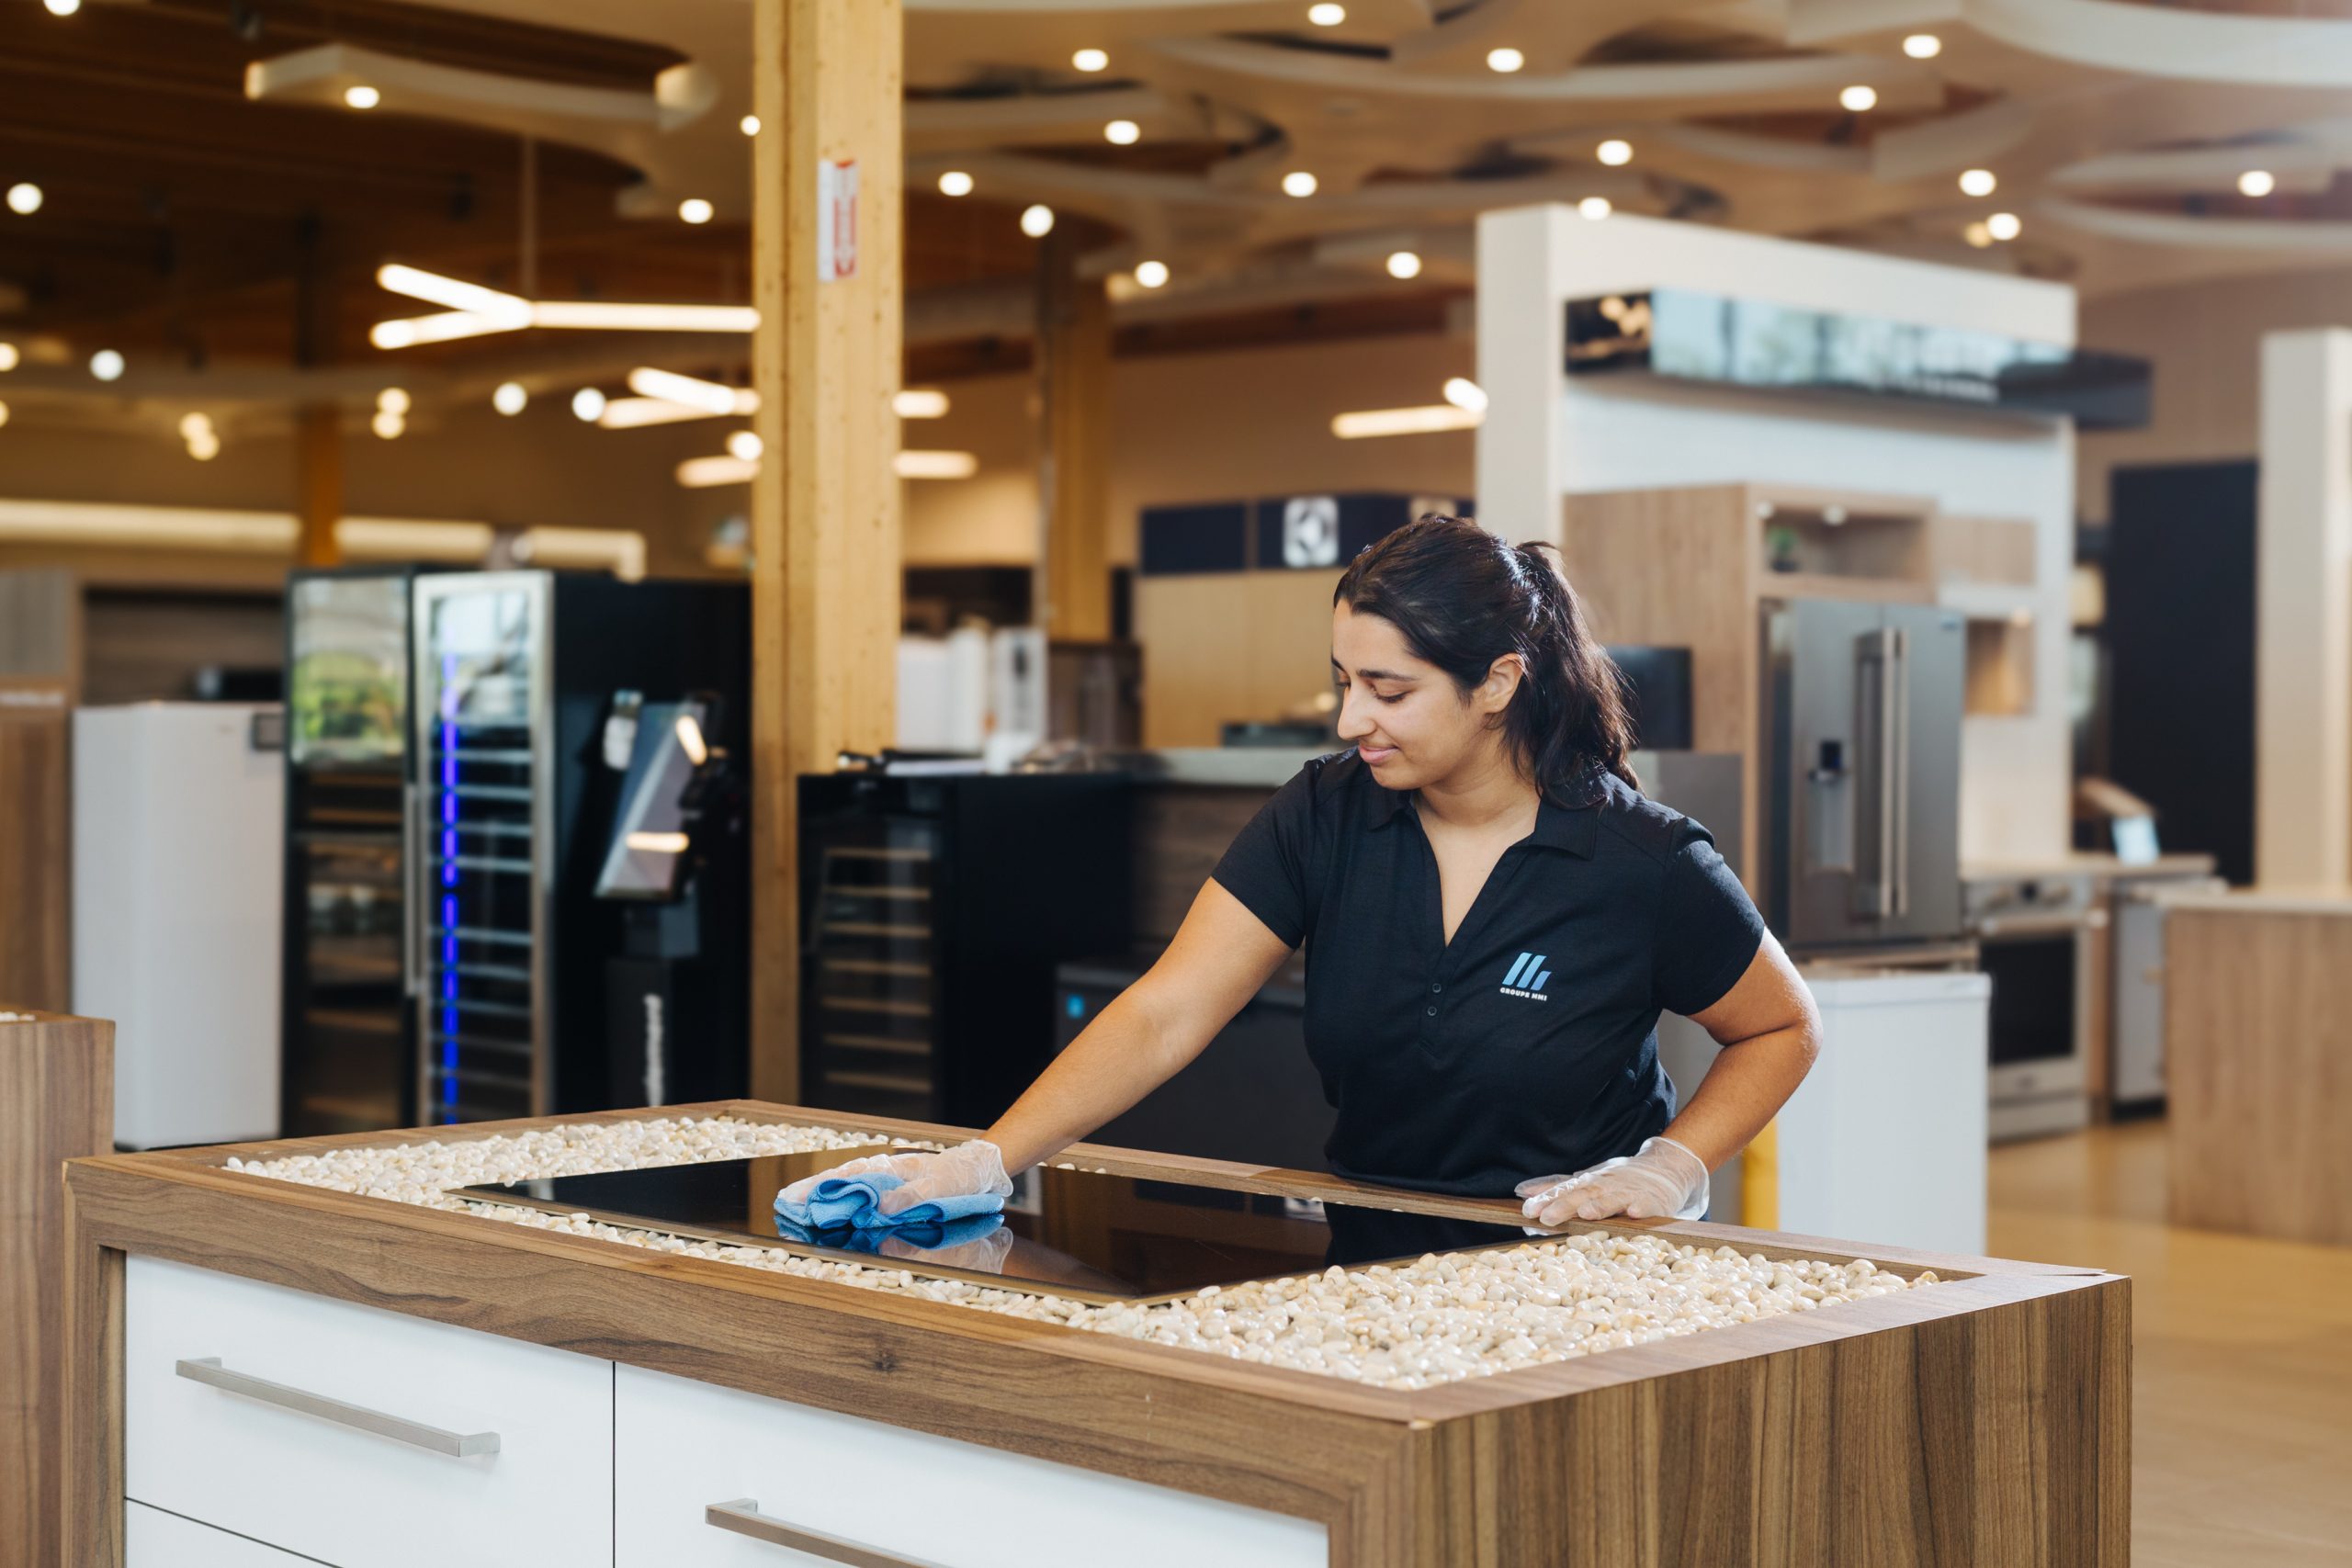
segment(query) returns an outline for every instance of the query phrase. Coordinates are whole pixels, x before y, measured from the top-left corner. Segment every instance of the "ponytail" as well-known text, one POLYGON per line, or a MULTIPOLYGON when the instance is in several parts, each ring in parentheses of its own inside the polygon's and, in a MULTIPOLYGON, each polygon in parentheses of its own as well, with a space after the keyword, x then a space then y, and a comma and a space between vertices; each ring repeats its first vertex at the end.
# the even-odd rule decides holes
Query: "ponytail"
POLYGON ((1561 805, 1582 805, 1593 795, 1599 772, 1608 772, 1637 790, 1640 783, 1628 760, 1633 736, 1623 674, 1590 634, 1580 602, 1544 543, 1514 546, 1464 519, 1428 514, 1360 552, 1340 581, 1333 601, 1395 625, 1415 656, 1444 671, 1465 694, 1486 679, 1496 659, 1519 657, 1525 673, 1498 722, 1517 764, 1545 796, 1561 805))

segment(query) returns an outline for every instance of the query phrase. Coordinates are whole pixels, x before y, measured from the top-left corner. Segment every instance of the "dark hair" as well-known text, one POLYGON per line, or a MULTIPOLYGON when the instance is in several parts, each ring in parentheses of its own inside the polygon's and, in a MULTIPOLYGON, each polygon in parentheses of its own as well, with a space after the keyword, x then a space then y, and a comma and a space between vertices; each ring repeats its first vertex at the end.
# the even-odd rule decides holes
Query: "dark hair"
POLYGON ((1464 695, 1484 681, 1497 659, 1514 654, 1524 662, 1525 675, 1499 719, 1506 741, 1521 769, 1545 795, 1563 805, 1581 804, 1593 769, 1605 769, 1637 789, 1640 784, 1628 761, 1634 732, 1626 709, 1623 675, 1589 631, 1580 601, 1542 543, 1513 546, 1469 520, 1430 514, 1396 530, 1359 553, 1340 580, 1332 603, 1391 622, 1416 657, 1444 671, 1464 695))

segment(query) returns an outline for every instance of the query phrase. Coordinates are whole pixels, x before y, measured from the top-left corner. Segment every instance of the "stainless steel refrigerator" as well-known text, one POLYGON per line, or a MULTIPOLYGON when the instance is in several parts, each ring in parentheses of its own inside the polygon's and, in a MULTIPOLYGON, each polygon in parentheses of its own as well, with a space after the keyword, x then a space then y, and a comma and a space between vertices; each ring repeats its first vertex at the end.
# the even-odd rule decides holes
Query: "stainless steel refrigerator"
POLYGON ((1767 919, 1786 947, 1799 953, 1900 948, 1961 940, 1963 930, 1959 872, 1959 784, 1965 654, 1963 621, 1958 614, 1928 605, 1793 599, 1766 605, 1762 618, 1764 770, 1760 809, 1767 919))

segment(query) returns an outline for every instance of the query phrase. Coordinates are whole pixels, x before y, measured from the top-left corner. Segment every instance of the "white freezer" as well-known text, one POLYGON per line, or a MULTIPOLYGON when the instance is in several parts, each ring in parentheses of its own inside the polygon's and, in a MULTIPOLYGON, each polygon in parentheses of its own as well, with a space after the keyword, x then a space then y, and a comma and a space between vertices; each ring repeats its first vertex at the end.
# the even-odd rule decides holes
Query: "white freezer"
POLYGON ((284 754, 255 746, 257 719, 274 728, 283 710, 273 705, 153 703, 76 711, 74 730, 74 1010, 116 1022, 115 1141, 125 1147, 146 1148, 274 1137, 278 1130, 284 754))

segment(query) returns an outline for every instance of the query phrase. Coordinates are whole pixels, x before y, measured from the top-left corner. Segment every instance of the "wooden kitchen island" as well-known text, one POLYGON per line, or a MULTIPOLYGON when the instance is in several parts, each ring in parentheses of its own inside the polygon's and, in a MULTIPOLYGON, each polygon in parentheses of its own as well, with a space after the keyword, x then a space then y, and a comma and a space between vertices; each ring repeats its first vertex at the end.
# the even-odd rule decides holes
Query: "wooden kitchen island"
MULTIPOLYGON (((67 1562, 77 1568, 299 1568, 442 1562, 657 1568, 812 1562, 1149 1568, 1164 1563, 1723 1568, 1736 1564, 2119 1565, 2129 1562, 2130 1281, 2095 1270, 1921 1254, 1704 1224, 1606 1224, 1772 1257, 1863 1258, 1906 1278, 1932 1268, 1942 1283, 1423 1389, 1400 1391, 952 1304, 232 1171, 226 1161, 551 1126, 546 1122, 85 1159, 68 1166, 70 1316, 67 1562)), ((1330 1178, 1079 1145, 1060 1157, 1124 1175, 1516 1224, 1516 1205, 1371 1190, 1330 1178)), ((571 1121, 709 1114, 954 1141, 961 1130, 736 1101, 571 1121)))

